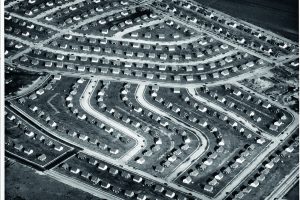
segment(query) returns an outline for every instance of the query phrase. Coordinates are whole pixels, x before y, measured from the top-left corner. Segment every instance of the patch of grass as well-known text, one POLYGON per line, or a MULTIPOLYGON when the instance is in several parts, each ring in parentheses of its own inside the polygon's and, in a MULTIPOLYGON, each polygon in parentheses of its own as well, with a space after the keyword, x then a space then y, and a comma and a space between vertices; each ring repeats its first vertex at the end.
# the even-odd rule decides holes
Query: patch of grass
POLYGON ((95 197, 90 194, 69 186, 45 176, 38 173, 33 169, 14 161, 10 160, 6 160, 5 165, 6 165, 5 170, 6 175, 5 178, 5 199, 10 200, 40 200, 41 198, 44 200, 51 200, 56 199, 63 200, 67 200, 71 199, 76 200, 99 200, 99 198, 95 197))

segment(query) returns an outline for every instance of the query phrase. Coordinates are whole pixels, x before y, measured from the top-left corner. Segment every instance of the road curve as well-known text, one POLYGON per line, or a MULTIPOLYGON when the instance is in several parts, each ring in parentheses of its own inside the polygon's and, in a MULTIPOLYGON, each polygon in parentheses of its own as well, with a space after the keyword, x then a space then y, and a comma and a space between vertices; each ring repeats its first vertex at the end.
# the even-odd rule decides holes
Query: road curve
POLYGON ((224 113, 231 118, 236 120, 242 122, 244 126, 255 133, 256 131, 261 130, 264 137, 270 140, 272 140, 274 137, 264 132, 262 129, 258 128, 247 120, 233 112, 225 110, 225 109, 217 104, 213 103, 197 94, 196 89, 191 87, 189 88, 187 88, 187 90, 190 96, 197 101, 203 103, 208 106, 222 113, 224 113))
POLYGON ((127 135, 135 140, 136 144, 133 148, 122 156, 119 160, 125 163, 129 161, 132 157, 142 150, 146 145, 145 140, 146 142, 145 138, 136 132, 123 125, 122 124, 115 121, 94 109, 91 105, 90 102, 91 97, 97 85, 99 80, 97 79, 91 79, 87 85, 83 93, 80 98, 80 105, 84 111, 103 122, 113 127, 123 133, 127 135))
POLYGON ((144 93, 146 85, 144 84, 139 84, 135 94, 136 98, 136 99, 141 105, 149 110, 162 116, 170 118, 175 123, 180 125, 194 133, 196 133, 196 137, 198 138, 200 142, 196 150, 179 165, 167 178, 168 181, 172 181, 177 178, 178 174, 187 169, 196 161, 195 159, 199 158, 206 150, 209 145, 208 146, 208 141, 206 137, 204 136, 202 132, 190 126, 185 125, 184 123, 180 122, 179 121, 169 114, 161 110, 155 106, 149 103, 144 97, 144 93))

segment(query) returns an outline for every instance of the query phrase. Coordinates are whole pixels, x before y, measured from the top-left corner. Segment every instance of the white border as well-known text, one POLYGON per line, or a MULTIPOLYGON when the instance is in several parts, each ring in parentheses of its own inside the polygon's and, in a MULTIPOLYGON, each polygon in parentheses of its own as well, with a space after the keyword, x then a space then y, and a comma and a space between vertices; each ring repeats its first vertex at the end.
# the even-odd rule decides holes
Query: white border
POLYGON ((0 69, 0 180, 1 178, 0 185, 0 200, 4 200, 5 196, 4 187, 5 181, 5 171, 4 173, 5 168, 4 153, 5 153, 4 148, 4 1, 1 1, 0 6, 0 14, 1 12, 0 19, 0 69))

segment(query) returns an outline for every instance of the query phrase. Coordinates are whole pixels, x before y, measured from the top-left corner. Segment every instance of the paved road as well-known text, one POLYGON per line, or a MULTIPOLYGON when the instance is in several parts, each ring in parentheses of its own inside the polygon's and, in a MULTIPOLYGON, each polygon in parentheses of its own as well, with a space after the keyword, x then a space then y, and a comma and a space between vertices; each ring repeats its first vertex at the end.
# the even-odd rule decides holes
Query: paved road
POLYGON ((124 6, 124 7, 120 9, 116 9, 108 12, 105 12, 99 15, 96 15, 87 19, 81 21, 69 27, 61 29, 56 27, 56 26, 50 24, 46 24, 42 22, 38 21, 38 19, 33 18, 29 18, 19 15, 15 13, 8 13, 12 16, 23 20, 32 22, 32 23, 54 30, 58 32, 52 35, 52 36, 45 40, 39 41, 39 43, 35 43, 28 41, 22 39, 17 37, 6 34, 5 37, 9 39, 13 39, 20 42, 25 44, 29 44, 29 48, 26 49, 5 60, 11 61, 31 51, 31 48, 43 49, 44 44, 46 44, 51 41, 64 35, 65 34, 69 34, 71 31, 76 29, 86 24, 102 18, 104 18, 111 15, 122 11, 125 10, 137 7, 140 5, 133 5, 131 6, 124 6))
POLYGON ((135 84, 140 84, 142 81, 142 83, 147 85, 151 85, 155 84, 162 87, 184 88, 195 87, 195 88, 206 85, 207 86, 211 86, 224 84, 231 83, 245 79, 246 77, 249 78, 257 76, 264 71, 267 71, 266 66, 264 69, 258 68, 252 71, 246 72, 246 73, 231 77, 227 79, 221 80, 211 81, 206 83, 202 82, 202 83, 197 82, 191 83, 182 83, 173 81, 173 82, 169 81, 153 80, 142 80, 130 77, 128 78, 115 77, 113 74, 109 75, 93 74, 88 74, 84 72, 80 72, 76 71, 73 72, 69 71, 62 71, 54 69, 47 69, 31 68, 19 65, 14 65, 9 61, 5 61, 9 64, 18 68, 29 71, 36 72, 46 72, 52 74, 60 74, 64 76, 71 77, 80 77, 89 79, 92 77, 94 77, 100 80, 107 80, 116 81, 127 82, 135 84))
MULTIPOLYGON (((218 199, 224 199, 226 196, 226 192, 231 192, 244 180, 247 175, 259 165, 262 159, 274 151, 279 144, 281 144, 298 125, 299 115, 288 108, 286 109, 293 114, 294 120, 290 126, 284 131, 284 133, 273 139, 273 143, 269 145, 266 151, 262 152, 248 167, 219 194, 218 199)), ((121 10, 115 10, 112 12, 105 13, 102 15, 92 17, 68 28, 61 30, 54 26, 45 24, 36 20, 23 17, 16 14, 11 14, 11 15, 40 25, 57 31, 59 32, 38 44, 34 44, 16 37, 8 35, 5 37, 13 39, 25 44, 29 44, 29 48, 19 53, 12 57, 12 60, 28 52, 33 48, 37 48, 44 49, 43 45, 65 34, 69 33, 73 30, 85 24, 120 11, 121 10)), ((197 27, 192 24, 165 13, 158 11, 165 17, 201 32, 204 32, 210 35, 217 40, 221 41, 234 47, 242 51, 247 52, 250 54, 263 59, 268 62, 274 62, 273 60, 245 48, 239 46, 221 38, 215 34, 197 27)), ((242 80, 251 76, 261 75, 265 71, 270 69, 256 69, 253 73, 249 72, 244 74, 216 82, 205 84, 208 86, 228 83, 232 83, 234 81, 242 80)), ((144 85, 149 84, 158 84, 159 86, 188 88, 197 87, 204 85, 204 83, 187 83, 187 84, 167 82, 160 82, 150 80, 143 82, 144 85)), ((119 166, 121 162, 99 153, 88 149, 84 149, 83 152, 105 161, 107 161, 119 166)), ((88 78, 92 76, 81 73, 62 72, 57 70, 35 70, 23 67, 23 69, 34 71, 43 71, 51 73, 60 73, 67 76, 80 76, 88 78)), ((163 183, 166 181, 148 174, 144 172, 125 165, 123 168, 153 180, 163 183)), ((95 77, 105 80, 113 80, 124 81, 138 84, 142 81, 140 80, 129 78, 116 78, 112 76, 106 76, 96 75, 95 77)), ((167 183, 172 187, 182 192, 191 193, 199 198, 206 199, 210 199, 205 196, 191 191, 172 183, 167 183)), ((268 100, 278 106, 283 107, 277 102, 273 102, 268 98, 255 92, 257 96, 268 100)), ((49 129, 32 119, 32 121, 42 128, 48 131, 49 129)), ((74 145, 79 145, 69 140, 63 139, 65 141, 74 145)), ((181 42, 185 43, 193 41, 191 40, 183 40, 177 42, 181 42)), ((38 17, 42 17, 51 12, 45 12, 38 17)), ((16 1, 15 1, 4 7, 12 6, 16 1)), ((132 39, 124 39, 117 39, 122 40, 135 41, 132 39)), ((85 189, 91 193, 96 192, 89 189, 85 189)), ((51 134, 58 136, 50 130, 51 134)), ((30 120, 30 116, 25 113, 25 114, 30 120)), ((137 62, 145 62, 143 59, 137 62)), ((181 168, 177 168, 177 172, 181 170, 181 168)), ((113 57, 113 59, 120 59, 117 57, 113 57)), ((136 63, 138 60, 133 59, 136 63)), ((86 106, 90 108, 90 104, 86 106)), ((58 52, 52 49, 51 51, 58 52)), ((249 90, 249 87, 244 89, 249 90)), ((187 167, 188 163, 184 165, 187 167)), ((138 100, 144 99, 143 97, 138 100)), ((160 64, 162 62, 156 62, 160 64)), ((56 10, 53 9, 52 12, 56 10)), ((169 45, 165 43, 164 45, 169 45)), ((239 85, 243 87, 245 86, 239 85)))
POLYGON ((294 116, 298 116, 298 113, 297 113, 291 109, 287 106, 282 105, 282 104, 277 101, 272 100, 270 97, 266 96, 263 95, 253 90, 252 89, 245 86, 238 82, 235 82, 237 83, 233 83, 238 87, 239 87, 244 90, 247 91, 248 91, 255 94, 255 96, 259 97, 260 98, 268 101, 276 106, 280 108, 285 109, 289 112, 294 116))
MULTIPOLYGON (((197 60, 184 60, 180 62, 171 61, 173 62, 165 61, 163 62, 158 59, 154 60, 147 58, 133 58, 125 56, 121 57, 114 54, 112 55, 104 55, 92 53, 76 52, 65 51, 60 49, 54 49, 49 47, 43 46, 42 45, 68 32, 64 31, 64 32, 60 32, 56 35, 47 40, 47 42, 43 42, 39 43, 39 45, 33 43, 29 41, 26 41, 20 38, 7 34, 6 33, 6 38, 14 40, 22 43, 27 45, 31 48, 40 49, 44 51, 51 52, 55 54, 69 55, 71 54, 76 56, 85 57, 93 57, 101 59, 104 58, 111 60, 117 60, 123 62, 147 63, 150 64, 161 65, 174 66, 191 65, 204 64, 208 63, 225 58, 225 57, 230 56, 236 54, 237 51, 233 50, 225 53, 219 54, 213 57, 210 57, 206 59, 202 60, 203 59, 197 60)), ((10 60, 12 60, 24 54, 24 52, 17 54, 19 56, 12 56, 10 60)))
POLYGON ((14 0, 16 1, 12 1, 3 7, 5 8, 3 9, 9 9, 7 8, 11 7, 16 4, 20 2, 23 2, 25 0, 14 0))
POLYGON ((114 36, 110 37, 106 37, 101 35, 97 35, 85 34, 74 32, 69 33, 74 36, 84 36, 88 38, 104 39, 105 38, 108 40, 118 41, 131 42, 144 44, 157 45, 167 46, 172 45, 177 45, 188 44, 196 41, 204 37, 205 36, 199 35, 193 37, 185 38, 179 40, 173 41, 164 41, 156 40, 158 41, 150 40, 137 39, 129 38, 120 38, 116 39, 114 36))
POLYGON ((171 120, 172 121, 190 131, 193 133, 196 133, 195 137, 197 137, 199 141, 199 145, 195 151, 188 156, 167 178, 168 181, 172 181, 178 177, 178 174, 184 171, 195 162, 196 162, 199 157, 203 154, 208 147, 208 141, 207 139, 201 131, 190 126, 188 126, 174 118, 174 117, 157 107, 151 104, 146 100, 144 96, 145 95, 144 93, 146 86, 145 84, 139 84, 135 94, 136 98, 137 101, 144 107, 153 112, 158 114, 158 115, 170 118, 171 120))
POLYGON ((221 106, 206 99, 202 97, 196 92, 196 88, 188 88, 187 90, 191 97, 200 102, 222 113, 224 113, 231 118, 237 121, 238 122, 242 122, 242 124, 254 133, 259 130, 262 131, 262 135, 266 138, 270 140, 274 139, 272 138, 274 137, 266 133, 259 128, 258 128, 253 124, 247 120, 233 112, 226 110, 221 106))
POLYGON ((129 151, 122 156, 119 160, 123 162, 124 163, 128 162, 130 159, 146 147, 146 142, 145 138, 133 130, 132 130, 118 122, 110 118, 94 109, 91 105, 90 102, 91 97, 98 83, 98 79, 91 79, 84 91, 80 99, 80 104, 83 110, 84 110, 89 114, 103 122, 114 128, 127 135, 131 138, 135 140, 135 146, 129 151))

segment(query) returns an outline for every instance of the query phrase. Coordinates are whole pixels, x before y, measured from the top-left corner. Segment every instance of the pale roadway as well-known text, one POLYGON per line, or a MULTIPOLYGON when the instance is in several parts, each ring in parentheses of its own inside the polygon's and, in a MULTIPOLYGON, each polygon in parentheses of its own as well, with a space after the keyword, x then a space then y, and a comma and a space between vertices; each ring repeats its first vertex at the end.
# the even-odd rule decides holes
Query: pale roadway
MULTIPOLYGON (((67 56, 71 54, 76 56, 85 57, 93 57, 101 59, 118 60, 122 62, 126 62, 145 63, 158 65, 179 66, 186 65, 190 65, 205 64, 211 62, 236 54, 237 50, 232 50, 227 52, 223 54, 224 53, 202 60, 195 60, 180 62, 168 62, 158 59, 160 58, 154 59, 159 61, 154 61, 150 59, 145 58, 132 58, 127 56, 121 57, 117 56, 105 55, 89 53, 80 53, 76 52, 66 51, 59 49, 54 49, 49 47, 43 46, 41 45, 46 43, 45 42, 41 43, 38 45, 28 41, 26 41, 17 37, 10 35, 7 34, 6 37, 7 39, 11 39, 22 43, 27 45, 32 48, 40 49, 44 51, 51 52, 55 54, 61 54, 67 56)), ((56 34, 61 36, 61 35, 65 33, 61 32, 56 34)), ((12 60, 18 57, 17 56, 13 56, 11 59, 12 60)), ((51 40, 55 39, 51 37, 51 40)), ((23 52, 21 55, 24 54, 23 52)), ((19 53, 18 56, 20 56, 19 53)), ((57 37, 56 35, 55 38, 57 37)))
MULTIPOLYGON (((25 0, 16 0, 14 1, 13 1, 8 4, 4 6, 4 9, 6 9, 13 6, 14 5, 20 2, 23 2, 25 0)), ((4 4, 3 3, 3 5, 4 5, 4 4)))
POLYGON ((151 104, 145 99, 144 94, 146 87, 146 85, 142 83, 143 84, 139 84, 135 94, 136 98, 136 99, 142 106, 155 113, 161 116, 167 117, 171 119, 174 122, 194 133, 196 133, 196 137, 198 138, 199 142, 197 149, 192 153, 170 174, 167 178, 168 181, 172 181, 177 178, 178 173, 180 173, 186 169, 190 166, 195 162, 196 162, 199 157, 203 154, 208 147, 208 142, 206 138, 201 131, 198 130, 190 126, 188 126, 183 123, 182 123, 169 114, 163 111, 157 107, 151 104))
POLYGON ((123 6, 122 8, 116 9, 96 15, 80 21, 76 23, 76 22, 72 24, 72 25, 68 27, 58 28, 54 25, 39 21, 38 19, 25 17, 15 13, 8 13, 12 16, 26 21, 29 21, 35 24, 51 29, 59 32, 63 32, 67 34, 68 32, 77 28, 81 27, 81 26, 89 23, 103 18, 120 12, 124 10, 135 8, 141 5, 131 5, 129 6, 123 6))
MULTIPOLYGON (((294 123, 288 127, 284 134, 281 135, 280 138, 276 138, 275 142, 270 145, 267 151, 264 152, 255 159, 255 161, 244 171, 233 181, 227 186, 225 190, 222 191, 220 195, 221 197, 225 197, 227 191, 229 192, 233 190, 236 186, 238 186, 241 181, 253 170, 260 164, 261 160, 271 152, 278 146, 281 139, 285 139, 289 134, 291 129, 293 129, 298 126, 294 119, 294 123)), ((94 156, 99 157, 99 156, 103 158, 100 159, 108 160, 106 159, 109 157, 101 155, 98 153, 91 152, 85 151, 87 153, 94 156)), ((170 83, 165 84, 162 86, 169 87, 174 87, 174 84, 170 83)), ((202 84, 196 84, 193 86, 197 87, 202 84)), ((135 80, 135 83, 139 84, 138 83, 141 81, 135 80)), ((182 87, 184 86, 183 85, 177 85, 177 87, 182 87)), ((221 83, 222 82, 219 82, 214 84, 218 84, 217 85, 221 83)), ((298 115, 295 116, 297 120, 298 119, 298 115)), ((123 80, 121 81, 126 81, 131 79, 126 79, 128 80, 123 80)), ((148 175, 146 174, 148 173, 144 173, 144 176, 148 175)), ((115 80, 112 78, 108 79, 111 80, 115 80)), ((85 77, 90 77, 90 75, 89 75, 85 77)), ((184 85, 186 88, 188 86, 184 85)), ((228 80, 224 82, 226 83, 228 80)))
POLYGON ((240 83, 237 82, 233 84, 240 88, 246 91, 248 91, 252 93, 253 93, 260 98, 261 98, 268 101, 273 104, 280 108, 285 109, 291 113, 294 117, 298 115, 298 113, 297 113, 291 109, 287 106, 284 106, 277 101, 272 100, 272 99, 257 92, 253 90, 252 89, 245 86, 240 83))
POLYGON ((30 47, 20 52, 9 58, 9 60, 12 60, 17 58, 21 56, 26 53, 30 52, 31 48, 44 49, 43 45, 46 44, 51 41, 64 35, 64 34, 68 34, 73 30, 78 28, 85 24, 111 15, 122 11, 125 10, 137 7, 140 5, 134 5, 132 6, 126 6, 120 9, 113 10, 109 12, 105 12, 99 15, 94 16, 76 23, 69 27, 60 29, 53 25, 47 24, 43 22, 38 21, 37 19, 24 17, 15 13, 8 13, 12 16, 23 20, 28 21, 41 26, 44 27, 57 31, 57 32, 47 39, 42 41, 39 41, 39 43, 30 42, 17 37, 7 35, 7 33, 5 36, 6 38, 15 40, 20 42, 29 46, 30 47))
POLYGON ((143 44, 156 45, 168 46, 175 45, 179 45, 192 43, 204 37, 205 36, 199 35, 192 37, 187 38, 183 38, 179 40, 173 41, 164 41, 156 40, 158 41, 150 40, 144 40, 140 38, 139 39, 129 38, 120 38, 116 39, 114 36, 110 37, 106 37, 102 35, 97 35, 85 34, 74 32, 69 33, 74 36, 84 36, 88 38, 102 39, 106 38, 108 40, 117 41, 130 42, 143 44))
MULTIPOLYGON (((272 142, 263 153, 258 156, 239 176, 235 179, 220 193, 219 197, 224 198, 225 198, 226 194, 225 192, 229 192, 233 190, 237 185, 242 182, 243 178, 244 178, 259 165, 264 158, 264 157, 276 150, 277 146, 283 143, 286 139, 294 130, 294 129, 298 127, 299 115, 287 107, 283 106, 277 102, 274 101, 244 86, 237 82, 233 83, 238 87, 242 87, 243 90, 253 92, 257 96, 272 103, 278 107, 282 109, 286 108, 293 117, 293 120, 289 125, 283 132, 283 133, 276 137, 277 136, 272 136, 265 133, 262 133, 265 137, 271 140, 272 142)), ((242 122, 242 118, 229 114, 232 112, 226 112, 234 119, 241 120, 242 122)), ((213 103, 208 104, 216 109, 220 107, 213 103)), ((191 94, 195 88, 188 88, 191 94)), ((198 96, 196 96, 198 100, 202 100, 204 99, 198 96)), ((251 127, 251 123, 249 123, 247 127, 249 128, 251 127)))
POLYGON ((279 103, 280 102, 274 101, 268 97, 265 96, 249 88, 248 88, 241 84, 237 82, 236 81, 235 85, 241 88, 246 91, 248 91, 255 94, 257 96, 262 99, 267 100, 271 103, 278 107, 287 111, 292 115, 293 120, 289 125, 289 126, 284 129, 281 134, 276 137, 274 137, 274 140, 281 141, 285 140, 294 130, 296 128, 299 126, 299 114, 294 111, 287 106, 284 106, 279 103))
POLYGON ((287 127, 283 134, 273 138, 272 143, 268 146, 266 150, 262 152, 259 156, 257 156, 255 160, 235 179, 219 194, 220 199, 222 199, 226 197, 227 196, 226 192, 231 192, 241 183, 242 183, 245 178, 260 165, 262 160, 274 152, 280 144, 284 143, 285 141, 288 137, 298 126, 298 115, 296 116, 292 116, 294 117, 294 121, 287 127))
POLYGON ((145 140, 145 138, 133 130, 129 129, 129 128, 99 112, 92 107, 90 103, 92 94, 93 94, 96 87, 99 81, 99 80, 95 79, 91 79, 87 85, 79 100, 81 108, 90 115, 91 115, 102 122, 103 122, 125 134, 131 138, 135 140, 135 146, 130 150, 124 154, 125 155, 120 158, 121 163, 126 163, 134 156, 139 152, 144 149, 146 145, 145 140))
POLYGON ((157 84, 157 85, 162 87, 185 88, 193 87, 195 88, 206 85, 207 86, 211 86, 230 83, 242 80, 260 75, 263 73, 268 71, 271 67, 258 68, 236 76, 221 80, 216 79, 215 81, 208 81, 206 84, 205 82, 199 83, 181 83, 180 81, 176 82, 157 80, 140 80, 133 77, 135 76, 128 76, 128 78, 115 77, 113 74, 109 75, 91 74, 93 73, 86 74, 85 72, 71 71, 66 71, 56 70, 52 68, 46 69, 47 68, 41 69, 27 67, 19 65, 18 66, 14 65, 9 61, 5 62, 12 65, 15 67, 25 70, 35 72, 46 72, 52 74, 60 74, 64 76, 71 77, 80 77, 89 79, 92 77, 94 77, 100 80, 109 80, 114 81, 127 82, 135 84, 140 84, 141 82, 147 85, 152 85, 157 84))
MULTIPOLYGON (((201 97, 201 95, 198 95, 196 91, 197 88, 187 88, 187 90, 191 97, 197 101, 198 101, 222 113, 224 113, 231 118, 237 120, 238 122, 242 122, 242 124, 250 130, 254 132, 254 133, 259 130, 261 131, 263 130, 256 128, 258 127, 254 127, 252 123, 251 123, 247 120, 233 112, 226 110, 221 106, 216 103, 213 103, 205 98, 201 97)), ((273 138, 273 136, 271 136, 268 134, 264 132, 262 132, 262 135, 266 138, 270 140, 274 139, 273 138)))
MULTIPOLYGON (((95 157, 95 158, 106 162, 115 166, 120 167, 131 172, 146 178, 153 181, 158 182, 162 184, 166 184, 172 188, 179 191, 183 193, 190 193, 196 197, 201 199, 204 200, 210 200, 210 198, 209 198, 204 195, 187 189, 181 186, 174 183, 170 183, 160 178, 154 176, 145 172, 129 166, 121 162, 108 156, 92 150, 84 148, 82 152, 88 155, 95 157)), ((45 126, 32 117, 22 110, 16 106, 12 105, 12 107, 19 111, 22 114, 33 123, 45 130, 52 135, 59 137, 59 138, 67 143, 71 144, 80 148, 83 148, 76 143, 71 140, 62 137, 58 134, 54 132, 49 128, 45 126)))
MULTIPOLYGON (((271 139, 272 143, 268 146, 266 150, 256 157, 256 158, 253 162, 248 165, 246 169, 239 174, 236 178, 237 179, 232 180, 220 194, 219 192, 218 198, 222 199, 226 197, 226 192, 230 192, 238 185, 242 182, 242 180, 248 176, 250 172, 257 168, 261 163, 262 160, 276 149, 278 145, 280 145, 287 137, 298 125, 298 115, 293 115, 294 119, 292 123, 288 126, 286 132, 285 130, 285 134, 283 134, 277 137, 268 136, 267 134, 264 134, 265 137, 266 135, 268 139, 271 139)), ((193 89, 189 89, 191 90, 195 89, 194 87, 193 89)), ((212 105, 216 105, 214 104, 209 104, 212 105)), ((266 98, 267 97, 263 98, 266 99, 266 98)), ((144 102, 143 105, 145 105, 144 102)), ((279 107, 282 108, 282 106, 279 107)))
MULTIPOLYGON (((221 193, 220 198, 221 196, 225 197, 226 195, 225 196, 225 191, 229 190, 230 191, 235 188, 234 187, 234 186, 239 184, 234 184, 239 182, 235 181, 235 183, 231 183, 230 186, 231 187, 228 187, 221 193)), ((288 132, 287 129, 285 134, 281 134, 283 135, 279 137, 281 138, 285 138, 286 136, 287 134, 288 136, 288 132)), ((251 168, 255 167, 254 168, 256 167, 252 165, 255 165, 253 164, 250 166, 252 167, 247 169, 248 172, 249 173, 248 169, 249 170, 251 170, 251 168)), ((239 176, 238 178, 240 181, 243 180, 243 177, 239 176)), ((273 143, 272 146, 276 145, 277 144, 273 143)), ((105 157, 104 155, 104 159, 107 159, 106 155, 105 157)), ((293 123, 293 128, 295 125, 295 123, 293 123)), ((180 87, 178 83, 177 87, 180 87)), ((261 155, 259 156, 263 158, 263 156, 261 155)), ((295 117, 298 119, 298 116, 295 117)), ((264 152, 264 154, 268 154, 266 153, 264 152)), ((216 38, 219 39, 220 41, 220 38, 216 38)), ((228 44, 232 45, 231 43, 228 44)), ((241 48, 244 50, 246 49, 241 48)), ((221 80, 219 83, 222 82, 221 80)), ((172 85, 174 84, 169 83, 172 85)), ((250 53, 253 54, 253 52, 250 53)), ((259 162, 256 163, 259 164, 259 162)), ((267 150, 270 151, 272 150, 267 150)), ((258 160, 257 158, 256 161, 258 160)), ((290 127, 292 127, 291 125, 290 127)), ((98 153, 97 155, 99 155, 98 153)), ((152 82, 153 84, 153 81, 152 82)), ((259 160, 260 162, 260 159, 259 160)))

